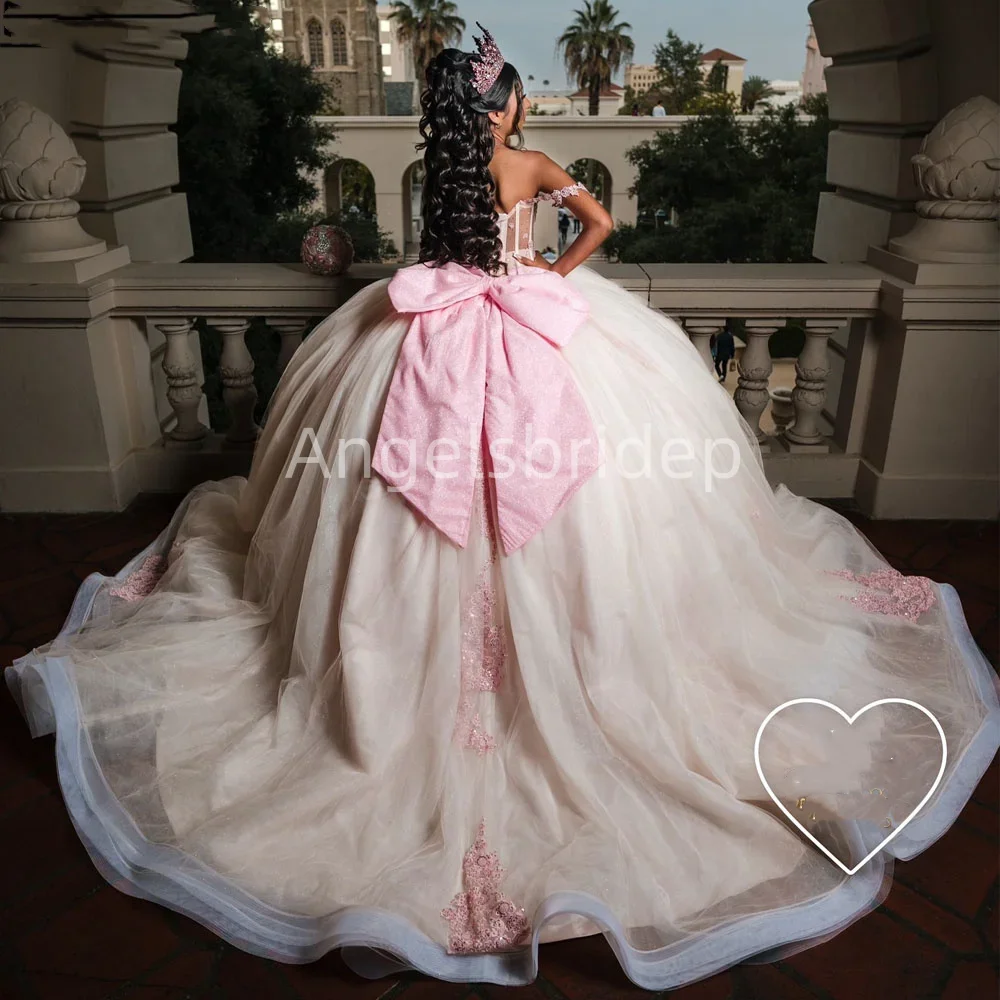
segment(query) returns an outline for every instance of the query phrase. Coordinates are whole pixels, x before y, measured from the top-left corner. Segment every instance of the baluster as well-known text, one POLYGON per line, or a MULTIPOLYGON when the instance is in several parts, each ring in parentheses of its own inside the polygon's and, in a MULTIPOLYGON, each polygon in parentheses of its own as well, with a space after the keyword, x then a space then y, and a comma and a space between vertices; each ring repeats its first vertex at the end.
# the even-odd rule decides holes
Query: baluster
POLYGON ((153 326, 165 336, 165 348, 162 364, 168 386, 166 396, 176 418, 176 425, 165 434, 167 444, 191 446, 200 442, 208 435, 209 429, 198 419, 203 393, 196 359, 190 348, 190 335, 194 320, 179 317, 175 318, 151 320, 153 326))
POLYGON ((292 318, 269 318, 265 320, 268 327, 274 330, 280 335, 281 343, 278 358, 278 370, 279 376, 284 371, 295 352, 302 342, 303 335, 309 324, 308 320, 292 318))
POLYGON ((691 340, 709 370, 714 372, 714 362, 711 352, 711 337, 723 329, 725 324, 725 318, 697 317, 683 319, 683 325, 691 340))
POLYGON ((224 438, 228 444, 239 445, 255 442, 260 429, 254 419, 257 396, 253 375, 254 363, 245 341, 245 334, 250 325, 248 320, 236 317, 214 317, 205 319, 207 324, 223 336, 223 344, 220 362, 220 374, 223 384, 223 398, 230 415, 230 426, 224 438))
POLYGON ((826 382, 829 374, 828 343, 830 336, 842 326, 843 321, 819 320, 807 320, 805 345, 795 365, 796 381, 791 397, 795 413, 793 422, 784 432, 783 436, 791 450, 807 450, 817 452, 829 452, 829 443, 819 430, 818 423, 826 397, 826 382))
POLYGON ((755 435, 762 452, 770 452, 769 438, 759 425, 760 418, 769 401, 768 382, 773 368, 768 345, 770 336, 784 325, 784 321, 775 319, 752 319, 746 321, 746 345, 738 366, 738 386, 734 394, 737 408, 755 435))

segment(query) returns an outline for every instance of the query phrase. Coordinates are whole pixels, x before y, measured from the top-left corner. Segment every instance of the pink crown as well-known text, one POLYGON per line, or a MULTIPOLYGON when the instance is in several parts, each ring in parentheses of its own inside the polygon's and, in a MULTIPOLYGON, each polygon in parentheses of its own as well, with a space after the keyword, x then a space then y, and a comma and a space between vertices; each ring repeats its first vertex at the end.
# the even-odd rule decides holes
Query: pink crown
POLYGON ((479 59, 473 63, 473 82, 476 90, 482 95, 488 92, 495 84, 505 63, 504 58, 492 34, 478 22, 475 22, 483 33, 483 39, 473 37, 479 53, 479 59))

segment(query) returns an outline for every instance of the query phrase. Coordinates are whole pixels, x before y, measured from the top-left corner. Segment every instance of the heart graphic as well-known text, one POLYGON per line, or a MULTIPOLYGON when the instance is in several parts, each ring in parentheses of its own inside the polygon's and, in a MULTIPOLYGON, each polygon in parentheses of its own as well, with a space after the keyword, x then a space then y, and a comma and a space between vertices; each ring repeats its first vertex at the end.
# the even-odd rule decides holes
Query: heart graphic
POLYGON ((820 699, 798 698, 784 703, 770 712, 758 729, 754 746, 754 760, 759 777, 770 798, 798 830, 848 875, 853 875, 889 843, 910 823, 932 796, 942 779, 947 761, 947 741, 941 725, 933 714, 923 706, 911 700, 899 698, 887 698, 872 702, 850 716, 836 705, 820 699), (779 799, 772 789, 763 772, 760 759, 760 743, 765 728, 778 714, 788 708, 801 704, 813 704, 822 706, 835 712, 850 725, 871 709, 888 704, 898 704, 916 708, 929 718, 936 728, 941 741, 942 755, 939 770, 931 787, 919 803, 900 824, 857 864, 850 869, 803 826, 779 799))

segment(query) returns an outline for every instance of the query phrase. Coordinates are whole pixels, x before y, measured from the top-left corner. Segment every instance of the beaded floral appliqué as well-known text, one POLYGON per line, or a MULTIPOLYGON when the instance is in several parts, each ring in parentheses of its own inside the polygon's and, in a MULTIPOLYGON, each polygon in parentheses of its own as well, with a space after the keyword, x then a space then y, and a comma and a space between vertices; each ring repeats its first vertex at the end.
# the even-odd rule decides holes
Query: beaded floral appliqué
POLYGON ((456 736, 462 746, 483 755, 496 749, 496 742, 485 730, 479 713, 475 709, 473 694, 498 691, 503 681, 506 656, 505 631, 492 577, 499 550, 489 506, 488 493, 485 484, 481 454, 476 483, 476 503, 480 512, 480 527, 489 544, 489 555, 480 572, 475 589, 462 612, 461 687, 456 736))
POLYGON ((831 574, 861 585, 864 589, 861 594, 841 596, 866 612, 899 617, 914 621, 931 608, 936 600, 933 582, 926 577, 916 576, 907 576, 892 568, 888 568, 867 574, 856 574, 848 570, 836 571, 831 574))
POLYGON ((120 598, 130 602, 139 601, 151 593, 158 583, 167 567, 167 561, 164 557, 157 555, 150 555, 145 558, 140 566, 126 577, 124 581, 110 588, 108 592, 111 596, 120 598))
POLYGON ((454 954, 478 954, 498 952, 522 944, 531 927, 523 909, 518 907, 502 893, 501 888, 504 872, 497 854, 488 850, 485 837, 485 822, 481 820, 473 846, 464 855, 462 866, 462 890, 454 896, 449 906, 442 911, 442 915, 449 925, 448 952, 454 954))
POLYGON ((578 195, 582 192, 587 192, 587 188, 583 184, 577 183, 557 190, 552 192, 542 192, 536 197, 540 201, 550 201, 557 207, 562 206, 566 198, 572 197, 578 195))

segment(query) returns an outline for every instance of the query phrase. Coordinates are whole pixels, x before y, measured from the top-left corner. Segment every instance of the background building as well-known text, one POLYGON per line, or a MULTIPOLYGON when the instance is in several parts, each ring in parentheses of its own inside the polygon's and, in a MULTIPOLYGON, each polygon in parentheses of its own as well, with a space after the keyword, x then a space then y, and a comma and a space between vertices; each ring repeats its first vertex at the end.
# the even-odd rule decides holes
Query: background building
POLYGON ((625 86, 632 88, 637 96, 646 92, 659 80, 660 72, 655 64, 629 64, 625 70, 625 86))
POLYGON ((720 48, 713 48, 701 56, 701 67, 704 78, 708 77, 716 63, 721 62, 726 70, 726 91, 736 96, 737 100, 741 98, 746 63, 746 59, 720 48))
MULTIPOLYGON (((624 104, 624 88, 616 84, 612 83, 601 92, 598 115, 601 117, 616 116, 624 104)), ((590 99, 589 89, 582 89, 570 94, 570 114, 575 116, 584 115, 589 115, 590 99)))
POLYGON ((756 106, 761 110, 766 106, 777 107, 791 104, 796 105, 800 104, 803 96, 800 81, 796 80, 772 80, 767 84, 773 92, 773 96, 767 98, 756 106))
POLYGON ((379 35, 379 45, 381 54, 386 106, 386 113, 390 115, 409 115, 418 111, 419 94, 411 47, 399 41, 395 22, 391 17, 393 8, 387 4, 377 7, 379 35))
POLYGON ((572 101, 573 91, 567 90, 545 90, 539 91, 529 90, 528 95, 532 103, 532 112, 541 115, 558 115, 565 116, 572 112, 572 101))
POLYGON ((801 84, 803 97, 826 92, 825 68, 832 63, 832 59, 823 56, 820 52, 813 24, 810 20, 806 45, 806 57, 801 84))
POLYGON ((335 103, 345 115, 382 115, 386 113, 384 79, 379 26, 375 0, 282 0, 280 35, 272 25, 275 41, 287 56, 301 59, 312 67, 315 73, 331 85, 335 103))

